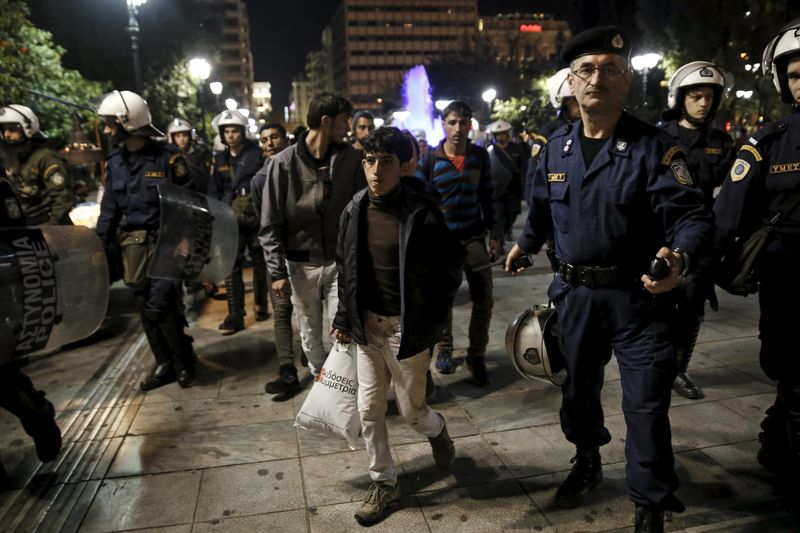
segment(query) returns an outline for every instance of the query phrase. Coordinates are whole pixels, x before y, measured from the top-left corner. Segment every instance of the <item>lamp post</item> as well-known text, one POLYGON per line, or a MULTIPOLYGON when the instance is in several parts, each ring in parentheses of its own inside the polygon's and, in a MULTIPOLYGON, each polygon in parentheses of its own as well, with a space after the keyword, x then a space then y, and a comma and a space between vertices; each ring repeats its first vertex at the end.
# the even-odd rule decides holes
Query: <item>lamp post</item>
POLYGON ((211 71, 211 67, 207 60, 203 58, 194 58, 189 61, 189 68, 190 74, 194 79, 198 80, 199 85, 198 96, 198 102, 201 113, 201 125, 203 137, 207 139, 205 119, 204 97, 204 82, 210 75, 211 71))
POLYGON ((642 72, 642 98, 644 107, 648 107, 647 90, 647 81, 649 70, 656 67, 661 58, 661 55, 657 53, 647 53, 642 55, 634 56, 631 61, 634 70, 642 72))
POLYGON ((138 14, 138 8, 146 3, 148 0, 126 0, 129 18, 127 28, 131 38, 131 47, 133 60, 134 76, 134 89, 137 94, 141 94, 142 88, 142 80, 140 63, 138 42, 139 26, 137 18, 138 14))
POLYGON ((489 114, 487 118, 491 120, 492 106, 492 101, 497 97, 497 91, 493 88, 489 88, 482 93, 482 97, 483 101, 487 103, 488 109, 489 114))

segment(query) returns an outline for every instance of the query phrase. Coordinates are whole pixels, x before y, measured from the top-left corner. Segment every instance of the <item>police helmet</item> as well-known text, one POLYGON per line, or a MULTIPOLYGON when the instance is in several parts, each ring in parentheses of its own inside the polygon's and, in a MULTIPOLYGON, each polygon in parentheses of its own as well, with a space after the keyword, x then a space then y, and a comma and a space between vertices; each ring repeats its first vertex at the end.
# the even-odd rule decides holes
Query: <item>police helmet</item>
POLYGON ((186 120, 179 118, 174 118, 170 123, 167 129, 167 136, 170 142, 174 142, 173 135, 180 132, 192 133, 193 129, 192 125, 186 120))
POLYGON ((732 74, 708 61, 694 61, 680 67, 669 80, 668 99, 668 109, 674 113, 682 110, 684 105, 683 98, 689 88, 707 86, 712 88, 714 92, 714 101, 705 122, 712 120, 723 97, 730 95, 734 82, 732 74))
POLYGON ((788 88, 787 67, 789 57, 800 53, 800 18, 797 18, 782 28, 780 32, 767 44, 762 57, 762 69, 765 75, 771 75, 777 91, 783 102, 790 103, 796 103, 788 88))
POLYGON ((487 131, 493 134, 502 133, 509 133, 512 129, 511 124, 506 121, 502 120, 498 120, 490 124, 487 131))
POLYGON ((215 117, 218 131, 222 142, 225 143, 224 136, 224 131, 225 127, 234 126, 241 127, 243 140, 248 129, 248 120, 243 114, 236 110, 225 110, 215 117))
POLYGON ((524 378, 545 381, 561 387, 566 381, 567 377, 564 361, 557 338, 554 334, 553 329, 557 321, 557 314, 554 308, 543 305, 535 305, 515 316, 509 324, 506 333, 506 347, 515 368, 524 378))
POLYGON ((146 137, 164 137, 163 133, 152 125, 151 113, 146 101, 139 95, 130 91, 121 91, 115 90, 103 97, 97 111, 98 115, 114 119, 127 134, 146 137))
POLYGON ((0 124, 17 124, 21 126, 24 135, 27 139, 38 138, 47 138, 42 131, 41 133, 38 117, 29 107, 18 104, 13 104, 0 108, 0 124))
POLYGON ((561 109, 566 98, 574 98, 574 96, 567 80, 567 76, 570 72, 570 68, 563 68, 546 80, 546 84, 549 95, 550 102, 555 109, 561 109))

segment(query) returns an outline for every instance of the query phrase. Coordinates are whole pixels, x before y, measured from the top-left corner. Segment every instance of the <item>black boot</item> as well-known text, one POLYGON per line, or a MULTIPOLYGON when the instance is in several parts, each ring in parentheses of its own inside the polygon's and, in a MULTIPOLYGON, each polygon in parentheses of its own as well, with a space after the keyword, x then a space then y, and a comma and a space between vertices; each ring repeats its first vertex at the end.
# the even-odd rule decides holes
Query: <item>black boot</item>
POLYGON ((692 381, 687 372, 690 361, 692 357, 699 332, 701 322, 701 318, 697 316, 688 316, 682 322, 681 326, 680 337, 676 343, 675 349, 677 368, 677 375, 673 384, 673 390, 679 395, 691 400, 701 399, 703 396, 702 390, 692 381))
POLYGON ((186 321, 183 315, 179 312, 175 310, 160 323, 160 328, 163 336, 171 352, 174 366, 177 370, 176 378, 179 385, 183 388, 188 387, 194 379, 194 375, 196 364, 196 356, 192 346, 193 338, 184 332, 186 321))
POLYGON ((299 392, 300 388, 300 384, 296 368, 293 364, 286 364, 280 366, 279 376, 274 380, 265 384, 265 392, 268 394, 276 394, 280 395, 285 394, 290 394, 299 392))
POLYGON ((556 503, 559 507, 567 509, 578 507, 584 500, 599 484, 602 480, 602 465, 598 447, 583 448, 579 447, 571 461, 574 465, 570 473, 558 489, 555 498, 556 503))
POLYGON ((787 427, 787 415, 783 397, 779 392, 774 405, 767 409, 765 418, 761 423, 762 432, 758 436, 761 445, 757 455, 758 462, 768 471, 774 474, 779 475, 786 472, 791 459, 791 455, 787 427))
POLYGON ((60 451, 62 444, 62 438, 60 430, 55 420, 55 410, 51 402, 46 399, 43 391, 35 389, 30 379, 21 372, 17 372, 12 384, 13 406, 7 406, 12 413, 19 417, 21 423, 27 434, 33 438, 37 455, 42 462, 49 462, 54 460, 60 451))
POLYGON ((232 334, 245 328, 244 318, 245 314, 244 307, 244 284, 242 278, 241 270, 232 272, 225 281, 226 285, 226 297, 228 309, 228 314, 224 321, 219 325, 219 329, 228 334, 232 334))
POLYGON ((635 533, 664 533, 664 510, 654 507, 646 507, 640 504, 636 504, 635 511, 635 533))
POLYGON ((471 371, 474 383, 477 385, 482 387, 489 384, 488 372, 485 361, 485 355, 481 355, 479 356, 467 356, 465 360, 467 368, 471 371))
POLYGON ((153 369, 148 377, 140 383, 140 389, 143 391, 153 390, 160 387, 176 381, 177 375, 171 364, 158 364, 153 369))

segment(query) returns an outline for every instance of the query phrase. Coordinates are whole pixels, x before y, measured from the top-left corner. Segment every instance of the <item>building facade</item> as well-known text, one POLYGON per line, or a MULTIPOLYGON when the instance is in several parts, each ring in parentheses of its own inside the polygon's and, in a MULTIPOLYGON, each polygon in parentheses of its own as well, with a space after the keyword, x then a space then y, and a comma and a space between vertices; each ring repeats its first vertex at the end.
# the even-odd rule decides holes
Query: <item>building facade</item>
POLYGON ((270 82, 253 82, 252 99, 252 104, 256 120, 261 124, 266 123, 269 119, 272 112, 271 93, 271 86, 270 82))
POLYGON ((559 51, 561 46, 572 35, 567 20, 557 20, 551 15, 543 13, 501 13, 493 16, 482 16, 478 18, 477 25, 478 30, 488 41, 496 54, 496 60, 501 63, 520 68, 533 62, 549 59, 559 51))
POLYGON ((241 107, 250 109, 253 104, 253 85, 254 81, 253 62, 250 41, 249 20, 244 0, 224 0, 223 7, 223 41, 221 55, 221 64, 217 66, 217 76, 223 84, 225 97, 235 98, 241 107))
POLYGON ((444 57, 461 49, 465 38, 477 31, 477 0, 343 0, 331 23, 332 43, 333 86, 336 91, 349 97, 356 109, 378 110, 381 106, 379 99, 384 92, 395 90, 401 82, 403 73, 415 65, 428 63, 431 59, 444 57))

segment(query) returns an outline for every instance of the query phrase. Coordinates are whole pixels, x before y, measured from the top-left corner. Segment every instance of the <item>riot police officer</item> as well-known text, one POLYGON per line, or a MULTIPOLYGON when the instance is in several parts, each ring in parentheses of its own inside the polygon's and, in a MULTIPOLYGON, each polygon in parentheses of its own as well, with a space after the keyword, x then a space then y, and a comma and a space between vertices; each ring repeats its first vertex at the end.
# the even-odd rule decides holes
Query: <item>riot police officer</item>
POLYGON ((96 113, 105 121, 105 133, 110 134, 115 148, 109 155, 107 161, 107 183, 96 230, 106 248, 117 238, 117 227, 120 231, 119 242, 122 249, 125 283, 132 288, 140 308, 141 322, 157 365, 139 386, 144 392, 178 380, 180 387, 189 387, 194 377, 196 358, 192 345, 192 338, 183 332, 187 322, 181 308, 181 282, 176 280, 148 278, 146 274, 155 246, 161 213, 157 185, 165 180, 180 185, 189 184, 190 178, 185 159, 174 146, 157 142, 151 137, 164 135, 152 125, 150 111, 144 99, 131 91, 114 91, 104 97, 96 113))
POLYGON ((190 179, 190 188, 202 194, 207 194, 209 179, 212 163, 212 156, 207 147, 196 139, 195 131, 189 122, 180 118, 176 118, 171 121, 167 131, 168 140, 180 150, 186 162, 190 179))
POLYGON ((530 160, 524 186, 524 196, 527 201, 529 197, 530 189, 537 162, 542 150, 547 143, 549 138, 561 127, 580 118, 580 108, 567 81, 567 76, 570 68, 563 68, 546 80, 550 103, 557 111, 557 116, 539 128, 537 132, 532 132, 530 136, 531 148, 530 160))
POLYGON ((800 123, 800 42, 796 37, 800 31, 800 17, 787 25, 770 41, 765 50, 762 65, 765 75, 771 76, 782 101, 793 106, 793 112, 767 125, 755 134, 741 147, 718 196, 714 207, 720 240, 724 249, 737 239, 745 239, 783 209, 759 262, 760 349, 760 364, 766 375, 777 382, 777 396, 761 425, 759 461, 767 470, 785 475, 795 486, 800 472, 800 359, 798 355, 796 333, 799 316, 797 304, 800 299, 800 287, 794 282, 800 258, 800 123))
POLYGON ((562 388, 561 425, 567 439, 576 446, 575 465, 556 493, 556 505, 567 508, 577 507, 603 479, 599 447, 612 440, 604 424, 600 395, 603 382, 603 367, 610 360, 612 345, 617 358, 624 395, 622 405, 627 427, 626 468, 629 496, 635 503, 636 532, 663 531, 664 511, 682 511, 684 507, 674 494, 678 484, 671 445, 669 416, 671 386, 676 372, 673 341, 674 289, 709 245, 713 235, 713 219, 689 173, 684 152, 664 132, 629 115, 622 109, 632 78, 629 60, 631 45, 623 29, 609 26, 591 29, 574 36, 562 49, 562 58, 571 65, 568 80, 581 109, 581 119, 558 130, 545 147, 535 172, 525 231, 507 257, 506 270, 523 252, 536 253, 553 231, 558 271, 547 293, 557 310, 560 341, 568 376, 562 388), (652 260, 669 266, 665 278, 654 279, 644 274, 652 260))
POLYGON ((0 126, 5 141, 13 152, 14 166, 8 168, 17 188, 24 214, 29 225, 51 224, 69 224, 68 212, 75 206, 76 202, 71 190, 69 167, 64 159, 44 144, 46 137, 41 130, 38 118, 32 110, 24 105, 13 104, 0 109, 0 126))
POLYGON ((251 194, 251 181, 255 174, 263 167, 265 162, 263 154, 257 143, 246 137, 247 119, 235 109, 221 112, 216 119, 220 137, 226 148, 215 155, 212 176, 209 185, 209 195, 229 204, 236 215, 239 226, 239 250, 233 270, 226 280, 228 315, 218 328, 229 335, 245 328, 244 290, 242 267, 245 257, 245 250, 249 250, 253 264, 253 280, 255 317, 258 322, 268 319, 267 299, 268 295, 266 264, 258 239, 259 221, 253 206, 251 194))
POLYGON ((511 140, 512 132, 512 125, 502 119, 491 123, 488 130, 492 137, 492 145, 488 148, 491 164, 491 170, 495 185, 495 195, 494 199, 495 213, 498 223, 502 225, 505 240, 512 241, 511 230, 515 221, 521 210, 521 203, 523 191, 523 182, 528 166, 528 153, 521 145, 511 140))
MULTIPOLYGON (((27 361, 24 357, 0 363, 0 406, 15 415, 20 420, 26 433, 34 439, 37 455, 42 462, 50 462, 56 458, 62 446, 62 438, 60 430, 55 420, 55 411, 52 403, 45 399, 45 393, 36 389, 28 376, 23 373, 21 369, 27 361)), ((0 228, 24 227, 26 223, 21 203, 13 183, 7 178, 4 167, 0 165, 0 228)), ((0 461, 0 489, 8 484, 8 477, 0 461)), ((3 336, 3 342, 8 340, 3 336)))
MULTIPOLYGON (((704 194, 705 202, 709 208, 713 206, 715 189, 721 185, 733 161, 734 154, 733 141, 729 135, 711 125, 722 99, 728 95, 733 86, 732 75, 714 64, 706 61, 694 61, 679 68, 669 81, 668 108, 662 115, 666 122, 660 124, 676 143, 683 147, 688 156, 688 164, 691 175, 704 194)), ((687 372, 703 317, 705 300, 709 298, 716 309, 716 299, 713 293, 713 284, 708 265, 701 265, 691 276, 687 277, 679 304, 676 350, 678 371, 673 388, 678 394, 689 399, 698 399, 702 397, 702 391, 693 381, 687 372)))

